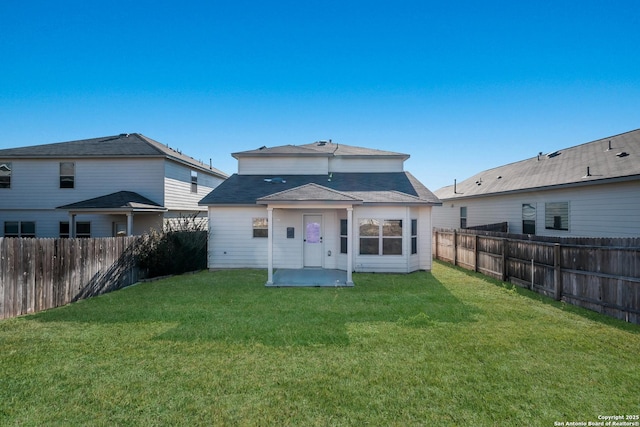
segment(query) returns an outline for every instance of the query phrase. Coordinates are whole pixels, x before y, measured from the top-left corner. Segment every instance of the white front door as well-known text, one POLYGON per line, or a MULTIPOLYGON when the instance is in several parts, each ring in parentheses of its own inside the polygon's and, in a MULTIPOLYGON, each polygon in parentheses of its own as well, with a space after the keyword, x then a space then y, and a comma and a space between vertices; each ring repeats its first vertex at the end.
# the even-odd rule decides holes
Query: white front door
POLYGON ((322 267, 323 242, 322 233, 322 215, 304 215, 304 244, 303 249, 304 267, 322 267))

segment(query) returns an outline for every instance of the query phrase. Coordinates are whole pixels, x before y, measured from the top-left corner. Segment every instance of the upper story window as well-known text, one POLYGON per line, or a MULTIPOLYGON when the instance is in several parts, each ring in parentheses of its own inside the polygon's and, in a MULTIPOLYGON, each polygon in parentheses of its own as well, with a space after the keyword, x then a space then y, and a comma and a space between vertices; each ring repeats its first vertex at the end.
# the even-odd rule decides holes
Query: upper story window
POLYGON ((11 174, 12 166, 11 162, 0 162, 0 188, 11 188, 11 174))
POLYGON ((197 193, 198 185, 198 176, 196 171, 191 171, 191 192, 193 193, 197 193))
POLYGON ((75 162, 60 162, 60 188, 75 188, 75 162))

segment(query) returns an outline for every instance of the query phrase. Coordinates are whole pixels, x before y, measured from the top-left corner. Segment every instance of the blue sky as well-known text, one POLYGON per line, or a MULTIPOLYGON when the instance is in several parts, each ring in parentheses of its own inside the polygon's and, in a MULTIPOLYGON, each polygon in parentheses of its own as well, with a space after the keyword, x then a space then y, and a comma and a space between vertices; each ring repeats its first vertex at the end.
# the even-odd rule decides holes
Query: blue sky
POLYGON ((640 5, 635 1, 368 1, 146 1, 54 1, 4 0, 0 4, 0 149, 134 132, 138 132, 166 144, 229 173, 236 172, 236 161, 229 154, 266 145, 303 144, 327 138, 345 144, 410 153, 405 167, 433 191, 482 170, 589 141, 640 128, 640 5))

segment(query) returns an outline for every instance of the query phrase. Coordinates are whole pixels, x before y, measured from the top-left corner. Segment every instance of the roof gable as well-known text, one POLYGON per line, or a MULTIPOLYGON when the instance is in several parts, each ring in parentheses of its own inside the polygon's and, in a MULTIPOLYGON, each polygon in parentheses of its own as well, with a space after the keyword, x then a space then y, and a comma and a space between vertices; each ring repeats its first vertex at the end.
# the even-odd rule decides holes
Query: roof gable
POLYGON ((541 154, 535 157, 483 171, 453 186, 444 187, 434 192, 439 198, 444 199, 485 196, 509 192, 531 190, 566 185, 581 185, 635 177, 640 178, 640 129, 615 136, 604 138, 576 146, 558 150, 547 154, 541 154))
POLYGON ((324 186, 314 183, 309 183, 292 189, 286 190, 260 198, 258 201, 272 202, 279 201, 338 201, 361 202, 362 200, 354 196, 328 188, 324 186))

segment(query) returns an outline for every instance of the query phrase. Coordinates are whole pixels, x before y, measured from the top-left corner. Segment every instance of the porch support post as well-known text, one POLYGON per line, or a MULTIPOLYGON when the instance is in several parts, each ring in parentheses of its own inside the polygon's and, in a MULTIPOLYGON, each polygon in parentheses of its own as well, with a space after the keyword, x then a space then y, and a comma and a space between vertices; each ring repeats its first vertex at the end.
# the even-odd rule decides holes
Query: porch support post
POLYGON ((354 244, 353 239, 352 225, 353 223, 353 207, 348 207, 347 210, 347 266, 347 285, 353 285, 352 275, 353 269, 353 253, 352 249, 354 244))
POLYGON ((69 224, 69 237, 71 238, 75 238, 76 236, 76 215, 70 212, 69 217, 70 217, 69 224))
POLYGON ((133 236, 133 214, 134 213, 130 212, 126 214, 127 218, 127 236, 133 236))
POLYGON ((268 253, 268 278, 267 285, 273 285, 273 207, 267 207, 268 221, 268 243, 267 241, 268 249, 267 247, 268 253))

